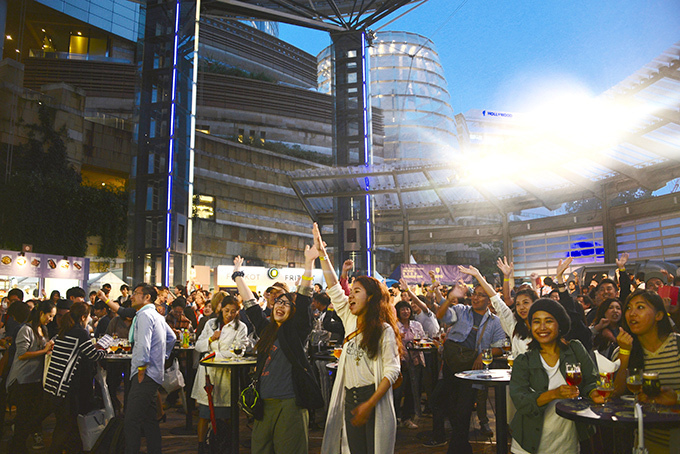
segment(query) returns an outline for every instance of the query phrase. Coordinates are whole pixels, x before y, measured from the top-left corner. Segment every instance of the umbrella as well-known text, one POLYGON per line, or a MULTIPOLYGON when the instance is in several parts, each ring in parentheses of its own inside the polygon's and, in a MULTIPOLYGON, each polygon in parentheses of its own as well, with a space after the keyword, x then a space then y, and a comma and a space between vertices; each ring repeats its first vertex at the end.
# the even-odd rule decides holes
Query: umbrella
POLYGON ((212 393, 214 388, 214 386, 211 382, 208 372, 206 367, 206 373, 205 377, 206 381, 206 384, 204 388, 207 394, 208 398, 210 413, 210 417, 213 433, 217 433, 217 426, 214 408, 214 405, 212 393))

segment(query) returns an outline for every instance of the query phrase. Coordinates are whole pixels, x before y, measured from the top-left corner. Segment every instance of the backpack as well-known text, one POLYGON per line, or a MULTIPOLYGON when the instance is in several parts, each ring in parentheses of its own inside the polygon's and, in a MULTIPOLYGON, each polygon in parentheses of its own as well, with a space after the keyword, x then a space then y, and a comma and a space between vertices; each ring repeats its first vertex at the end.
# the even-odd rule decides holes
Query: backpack
POLYGON ((92 454, 124 454, 124 433, 123 435, 124 419, 120 416, 114 416, 109 422, 95 444, 90 452, 92 454))

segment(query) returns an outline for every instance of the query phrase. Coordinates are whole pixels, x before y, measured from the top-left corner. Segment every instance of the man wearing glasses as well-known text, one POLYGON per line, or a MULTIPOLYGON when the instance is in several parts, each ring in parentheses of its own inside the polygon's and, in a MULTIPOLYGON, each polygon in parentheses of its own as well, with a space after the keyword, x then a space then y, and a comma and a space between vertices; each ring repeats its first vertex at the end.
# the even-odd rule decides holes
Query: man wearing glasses
POLYGON ((133 344, 131 364, 131 388, 129 392, 125 414, 124 430, 127 454, 139 453, 142 431, 145 435, 147 440, 147 453, 152 454, 161 453, 161 435, 158 421, 156 417, 157 392, 163 381, 164 361, 170 356, 176 340, 175 334, 155 308, 157 293, 155 288, 147 284, 138 284, 132 295, 132 306, 137 312, 130 329, 129 339, 133 344))

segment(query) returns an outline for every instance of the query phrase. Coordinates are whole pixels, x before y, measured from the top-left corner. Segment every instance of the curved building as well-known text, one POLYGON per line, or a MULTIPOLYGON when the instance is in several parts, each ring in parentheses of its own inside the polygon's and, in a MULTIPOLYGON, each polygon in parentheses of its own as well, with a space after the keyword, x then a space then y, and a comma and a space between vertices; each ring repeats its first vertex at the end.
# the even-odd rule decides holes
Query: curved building
MULTIPOLYGON (((402 32, 378 32, 369 49, 370 61, 370 93, 373 107, 381 108, 384 118, 384 155, 375 158, 383 157, 385 163, 398 160, 445 159, 450 151, 457 150, 456 126, 444 72, 433 42, 427 38, 414 33, 402 32)), ((332 85, 330 63, 330 47, 318 54, 318 79, 319 91, 330 94, 332 85)))

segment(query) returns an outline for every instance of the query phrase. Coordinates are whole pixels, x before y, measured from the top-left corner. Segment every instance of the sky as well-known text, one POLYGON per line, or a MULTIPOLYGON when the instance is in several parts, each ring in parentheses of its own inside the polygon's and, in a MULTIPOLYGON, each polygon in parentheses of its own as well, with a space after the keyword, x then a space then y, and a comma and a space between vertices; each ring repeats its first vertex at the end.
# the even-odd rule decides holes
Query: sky
MULTIPOLYGON (((446 77, 454 113, 464 113, 471 109, 522 112, 531 111, 535 105, 552 96, 575 90, 597 96, 639 70, 674 44, 680 41, 680 0, 575 0, 569 1, 547 0, 430 0, 385 27, 383 31, 408 31, 428 37, 434 42, 446 77)), ((330 44, 329 33, 280 24, 280 38, 314 55, 330 44)), ((371 28, 376 30, 406 11, 407 6, 371 28)))

